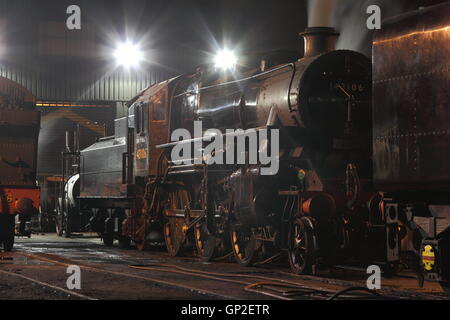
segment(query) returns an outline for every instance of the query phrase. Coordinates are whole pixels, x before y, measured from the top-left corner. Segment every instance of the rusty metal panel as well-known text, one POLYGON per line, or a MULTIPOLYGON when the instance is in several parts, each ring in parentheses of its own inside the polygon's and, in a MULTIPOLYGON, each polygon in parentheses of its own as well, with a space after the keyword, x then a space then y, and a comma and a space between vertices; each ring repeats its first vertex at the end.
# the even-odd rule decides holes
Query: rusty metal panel
POLYGON ((418 189, 435 189, 450 186, 450 93, 449 89, 450 81, 449 65, 450 59, 450 2, 397 17, 385 22, 381 30, 376 34, 373 45, 373 74, 374 124, 373 128, 374 138, 373 144, 374 152, 374 178, 376 186, 385 190, 413 188, 418 189))
POLYGON ((34 185, 36 180, 36 165, 35 156, 37 148, 36 138, 38 127, 31 127, 23 128, 18 126, 6 128, 2 126, 0 129, 0 180, 1 185, 16 186, 27 186, 34 185))
POLYGON ((39 131, 40 113, 33 109, 34 99, 30 92, 23 87, 5 78, 0 78, 0 185, 7 186, 35 186, 36 178, 36 164, 37 142, 39 131))

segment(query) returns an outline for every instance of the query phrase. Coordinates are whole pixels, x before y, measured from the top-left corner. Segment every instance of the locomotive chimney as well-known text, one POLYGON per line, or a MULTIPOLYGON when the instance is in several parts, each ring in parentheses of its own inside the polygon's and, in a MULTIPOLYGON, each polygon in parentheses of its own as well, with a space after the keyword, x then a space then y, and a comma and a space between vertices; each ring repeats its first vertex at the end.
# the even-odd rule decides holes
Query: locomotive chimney
POLYGON ((310 57, 335 50, 335 46, 337 38, 339 35, 339 33, 335 31, 335 29, 331 27, 308 27, 305 31, 299 34, 304 38, 305 48, 305 52, 304 57, 310 57))

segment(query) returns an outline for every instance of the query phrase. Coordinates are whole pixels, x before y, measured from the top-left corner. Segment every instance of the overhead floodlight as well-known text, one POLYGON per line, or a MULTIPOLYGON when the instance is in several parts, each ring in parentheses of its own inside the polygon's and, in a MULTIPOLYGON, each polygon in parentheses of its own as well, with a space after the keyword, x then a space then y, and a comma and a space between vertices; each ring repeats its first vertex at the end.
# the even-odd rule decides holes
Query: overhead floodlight
POLYGON ((142 51, 138 45, 128 42, 118 44, 115 50, 114 55, 116 59, 117 64, 126 68, 137 67, 142 60, 144 56, 142 51))
POLYGON ((230 70, 234 69, 237 63, 237 58, 233 51, 227 49, 223 49, 217 53, 214 59, 215 68, 223 70, 223 71, 230 70))

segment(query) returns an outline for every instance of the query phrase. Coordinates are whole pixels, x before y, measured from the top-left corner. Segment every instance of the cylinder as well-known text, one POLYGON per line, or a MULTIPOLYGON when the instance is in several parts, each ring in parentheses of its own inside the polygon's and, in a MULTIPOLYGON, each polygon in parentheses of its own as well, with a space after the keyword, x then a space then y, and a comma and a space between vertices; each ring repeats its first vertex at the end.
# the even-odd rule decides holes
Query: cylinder
POLYGON ((324 193, 320 193, 315 195, 302 203, 302 209, 303 213, 310 215, 317 218, 327 218, 335 214, 336 210, 336 204, 334 199, 331 195, 324 193))

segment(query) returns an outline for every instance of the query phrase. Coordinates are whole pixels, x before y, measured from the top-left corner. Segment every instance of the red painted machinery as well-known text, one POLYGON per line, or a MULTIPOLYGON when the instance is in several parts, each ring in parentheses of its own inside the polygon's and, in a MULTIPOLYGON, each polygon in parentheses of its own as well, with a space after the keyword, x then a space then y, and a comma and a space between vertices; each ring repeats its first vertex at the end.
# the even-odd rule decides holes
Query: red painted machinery
POLYGON ((40 126, 40 113, 34 109, 35 97, 26 89, 13 81, 0 77, 0 241, 5 251, 10 251, 14 245, 15 222, 18 221, 18 234, 30 236, 29 223, 32 215, 38 212, 40 192, 36 182, 36 162, 38 137, 40 126))

